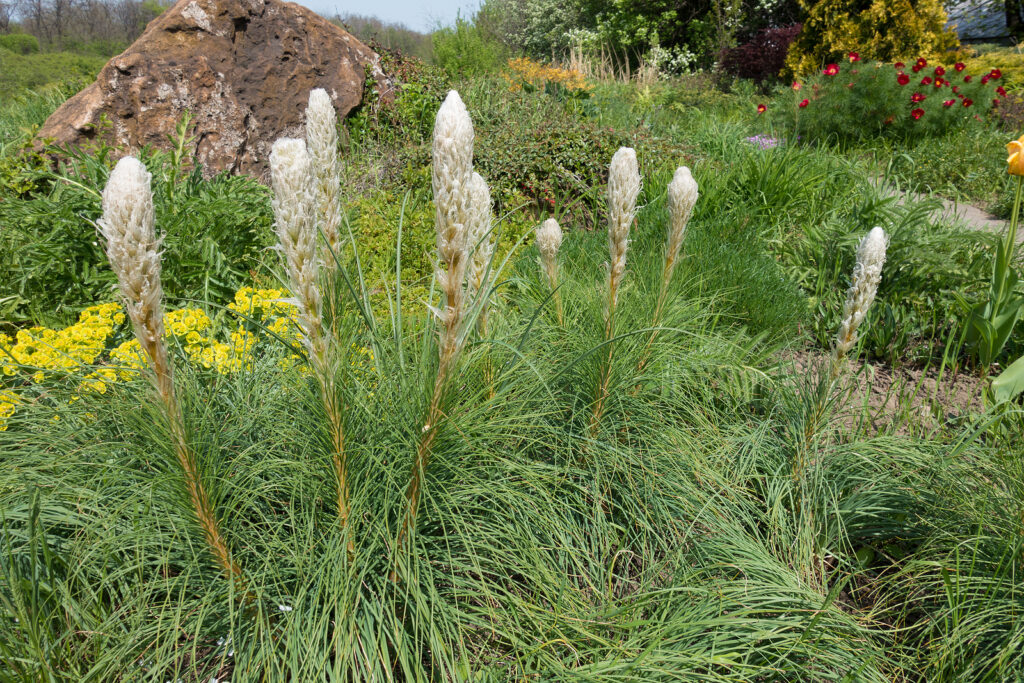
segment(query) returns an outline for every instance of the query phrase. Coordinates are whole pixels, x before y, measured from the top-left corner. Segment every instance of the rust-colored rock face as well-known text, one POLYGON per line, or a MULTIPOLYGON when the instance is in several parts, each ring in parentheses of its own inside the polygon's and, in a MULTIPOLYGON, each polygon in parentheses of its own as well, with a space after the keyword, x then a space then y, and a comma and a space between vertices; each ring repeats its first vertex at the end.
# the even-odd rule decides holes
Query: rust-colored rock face
POLYGON ((193 117, 190 133, 195 136, 196 154, 208 172, 224 170, 264 176, 272 142, 280 136, 303 137, 303 114, 310 89, 321 87, 328 92, 342 117, 361 102, 367 64, 377 80, 385 81, 377 55, 353 36, 299 5, 278 0, 181 0, 151 23, 136 42, 105 65, 96 82, 66 102, 46 122, 38 135, 65 144, 80 144, 99 136, 126 155, 146 145, 165 149, 178 121, 187 109, 193 117), (110 125, 100 123, 104 114, 110 125))

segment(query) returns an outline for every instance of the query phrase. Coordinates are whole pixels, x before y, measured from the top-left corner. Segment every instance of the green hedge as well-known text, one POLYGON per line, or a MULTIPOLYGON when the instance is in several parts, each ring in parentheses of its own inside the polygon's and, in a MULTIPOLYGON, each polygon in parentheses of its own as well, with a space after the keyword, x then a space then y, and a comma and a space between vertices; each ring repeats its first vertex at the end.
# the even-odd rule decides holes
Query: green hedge
POLYGON ((34 36, 27 34, 10 34, 6 35, 0 35, 0 49, 4 49, 16 54, 25 55, 31 54, 39 52, 39 45, 38 41, 34 36))

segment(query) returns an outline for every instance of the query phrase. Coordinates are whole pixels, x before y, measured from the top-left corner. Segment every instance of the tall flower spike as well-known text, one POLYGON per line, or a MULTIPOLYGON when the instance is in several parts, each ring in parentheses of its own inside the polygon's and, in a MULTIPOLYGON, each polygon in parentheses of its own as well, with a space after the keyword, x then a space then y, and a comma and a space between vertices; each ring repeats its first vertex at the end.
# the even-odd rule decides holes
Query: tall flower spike
POLYGON ((233 560, 225 538, 221 532, 214 508, 204 486, 194 454, 188 444, 182 412, 174 394, 172 369, 163 337, 160 241, 155 235, 153 200, 150 185, 151 176, 137 159, 126 156, 117 163, 102 194, 103 214, 98 224, 105 241, 108 258, 116 275, 137 340, 148 357, 161 407, 168 422, 172 446, 182 472, 192 508, 210 550, 221 568, 243 590, 245 583, 240 566, 233 560))
POLYGON ((318 260, 316 256, 316 233, 310 157, 302 140, 282 137, 273 144, 270 156, 270 165, 273 190, 272 206, 275 219, 275 231, 278 237, 294 294, 298 302, 301 321, 306 333, 305 341, 315 355, 320 355, 322 349, 315 347, 322 336, 321 309, 321 296, 318 284, 318 260))
POLYGON ((492 225, 491 196, 486 182, 479 174, 474 172, 471 177, 469 189, 470 195, 470 205, 468 239, 468 248, 473 250, 467 278, 467 291, 469 298, 473 297, 484 288, 484 278, 494 250, 491 229, 492 225))
POLYGON ((632 148, 622 147, 613 156, 609 170, 608 195, 609 219, 608 231, 610 259, 609 268, 609 318, 617 302, 619 288, 625 271, 629 232, 634 218, 636 203, 641 184, 636 153, 632 148))
MULTIPOLYGON (((320 228, 324 235, 326 244, 330 251, 337 256, 341 243, 340 178, 341 166, 338 154, 337 113, 327 92, 319 88, 310 91, 306 114, 306 142, 311 163, 315 199, 320 228)), ((334 264, 334 257, 329 253, 325 253, 322 260, 327 264, 334 264)))
MULTIPOLYGON (((442 417, 442 400, 448 377, 460 350, 460 331, 464 314, 464 285, 473 199, 473 179, 472 162, 474 134, 471 119, 458 93, 452 89, 437 113, 433 135, 432 174, 438 254, 436 276, 444 300, 438 314, 440 320, 439 363, 432 394, 406 493, 408 506, 396 539, 395 551, 403 550, 408 533, 415 528, 419 500, 439 421, 442 417)), ((390 574, 392 580, 397 580, 397 565, 390 574)))
POLYGON ((833 375, 837 374, 839 363, 851 349, 857 340, 857 331, 874 299, 881 280, 882 270, 885 262, 888 237, 882 228, 876 226, 861 241, 858 247, 851 285, 848 290, 843 312, 843 318, 838 331, 833 352, 833 375))
POLYGON ((98 224, 105 240, 108 258, 117 277, 120 290, 124 298, 127 311, 141 346, 149 357, 156 376, 158 391, 163 395, 171 391, 171 371, 163 341, 162 289, 161 285, 160 240, 155 236, 153 199, 150 187, 151 175, 140 161, 132 157, 124 157, 116 165, 102 194, 103 215, 98 224))
POLYGON ((625 272, 629 233, 635 215, 636 203, 641 184, 636 154, 633 149, 622 147, 615 153, 609 167, 608 200, 609 223, 608 228, 609 250, 607 306, 605 314, 605 337, 608 349, 607 357, 602 367, 594 408, 591 418, 591 434, 596 436, 604 410, 605 403, 608 396, 614 346, 611 342, 614 335, 614 316, 621 283, 625 272))
POLYGON ((556 315, 560 326, 564 324, 560 294, 558 287, 558 253, 563 237, 562 231, 557 221, 553 218, 549 218, 535 230, 536 244, 540 253, 541 265, 545 272, 550 286, 553 292, 553 297, 556 309, 556 315))
POLYGON ((684 166, 677 169, 667 189, 670 218, 668 229, 661 286, 652 321, 652 331, 637 367, 639 371, 645 367, 651 347, 658 335, 658 331, 672 278, 684 240, 686 228, 698 197, 698 187, 689 169, 684 166))
POLYGON ((273 193, 272 206, 275 218, 275 226, 305 333, 304 340, 310 353, 311 362, 319 385, 329 424, 333 450, 332 457, 337 483, 337 504, 341 531, 345 537, 350 559, 354 555, 354 544, 348 522, 349 512, 347 477, 347 461, 344 432, 343 405, 334 380, 334 360, 322 322, 321 295, 317 281, 319 261, 316 254, 315 202, 310 158, 303 140, 283 138, 273 144, 270 159, 273 193))
POLYGON ((458 93, 452 89, 437 113, 433 136, 432 163, 432 177, 439 262, 437 277, 440 287, 447 297, 446 308, 441 313, 442 323, 447 327, 455 327, 461 314, 461 292, 466 266, 467 236, 471 199, 469 189, 471 179, 474 133, 469 115, 458 93))
POLYGON ((670 222, 668 234, 666 260, 666 277, 671 279, 671 273, 680 252, 683 242, 686 228, 698 198, 698 186, 688 167, 678 167, 668 187, 668 201, 670 213, 670 222))

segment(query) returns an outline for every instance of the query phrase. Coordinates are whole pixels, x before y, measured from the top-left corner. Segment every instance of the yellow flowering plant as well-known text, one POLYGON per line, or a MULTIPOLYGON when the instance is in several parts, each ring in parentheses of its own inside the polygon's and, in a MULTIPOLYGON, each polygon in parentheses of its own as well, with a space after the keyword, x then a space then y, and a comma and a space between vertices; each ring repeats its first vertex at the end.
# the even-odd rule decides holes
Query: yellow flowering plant
MULTIPOLYGON (((19 401, 18 387, 31 383, 41 383, 54 374, 80 378, 76 390, 105 393, 109 384, 136 379, 148 364, 135 337, 118 343, 118 337, 125 333, 126 316, 120 304, 111 302, 91 306, 82 311, 75 323, 58 330, 39 326, 18 330, 13 337, 0 333, 0 375, 10 387, 0 386, 0 430, 5 428, 19 401)), ((216 322, 201 308, 187 307, 169 311, 165 316, 165 337, 192 365, 224 375, 250 368, 256 357, 270 353, 274 341, 283 342, 288 349, 279 359, 281 367, 292 367, 300 357, 296 352, 301 348, 296 308, 280 289, 259 289, 246 286, 237 291, 232 302, 227 307, 228 319, 236 322, 232 329, 226 321, 216 322), (270 343, 259 344, 263 330, 268 334, 262 337, 270 343)))
MULTIPOLYGON (((118 342, 127 333, 125 312, 120 304, 111 302, 91 306, 82 311, 75 323, 64 328, 54 329, 38 326, 17 331, 13 337, 0 333, 0 379, 9 386, 0 385, 0 431, 7 429, 8 420, 21 402, 19 387, 42 383, 54 375, 78 380, 70 399, 74 402, 83 391, 106 393, 110 384, 136 380, 147 367, 147 361, 136 337, 118 342)), ((165 337, 172 348, 177 348, 183 359, 198 369, 224 375, 252 369, 257 357, 276 356, 279 367, 308 374, 308 367, 302 362, 302 343, 297 308, 282 289, 245 286, 238 290, 225 310, 227 315, 211 317, 204 309, 186 307, 168 311, 164 317, 165 337)), ((366 378, 374 361, 373 352, 355 344, 350 351, 351 371, 356 378, 366 378)))
POLYGON ((589 91, 592 86, 587 81, 582 73, 574 69, 561 68, 554 65, 547 65, 526 57, 522 57, 508 60, 504 77, 510 83, 510 89, 514 91, 544 88, 548 83, 564 87, 568 91, 589 91))

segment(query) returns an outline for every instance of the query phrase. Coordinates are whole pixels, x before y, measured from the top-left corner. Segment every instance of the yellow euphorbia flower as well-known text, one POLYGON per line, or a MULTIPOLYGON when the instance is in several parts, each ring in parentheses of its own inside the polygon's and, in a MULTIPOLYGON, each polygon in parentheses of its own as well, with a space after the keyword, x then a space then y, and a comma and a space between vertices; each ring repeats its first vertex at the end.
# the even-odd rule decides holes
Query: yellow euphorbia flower
POLYGON ((1008 168, 1008 173, 1012 175, 1024 176, 1024 134, 1018 139, 1010 142, 1006 145, 1008 156, 1007 160, 1008 168))

